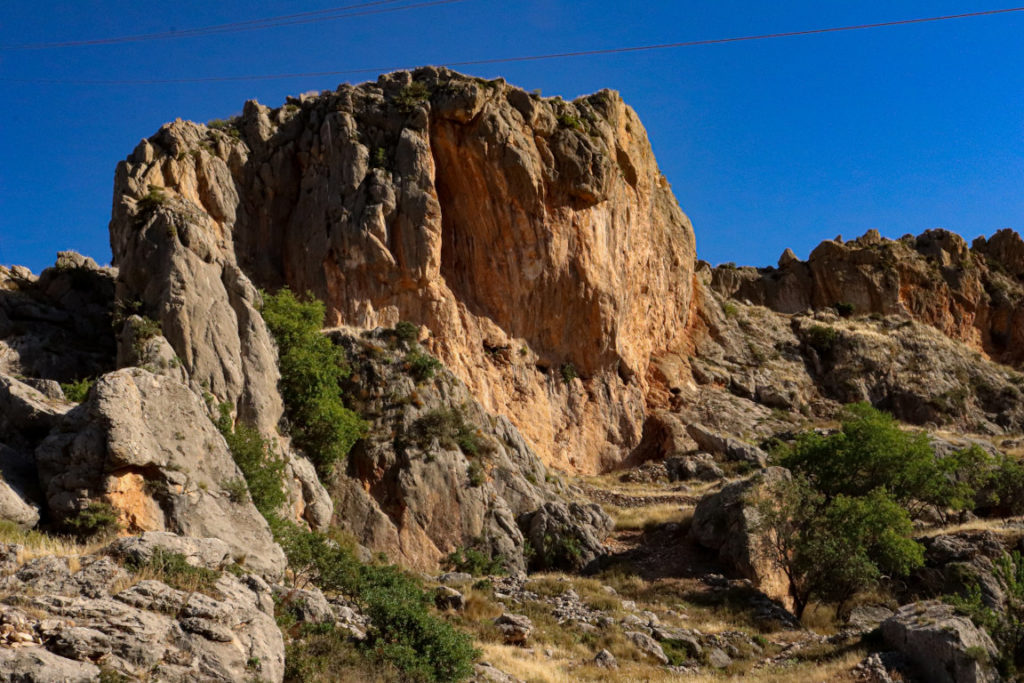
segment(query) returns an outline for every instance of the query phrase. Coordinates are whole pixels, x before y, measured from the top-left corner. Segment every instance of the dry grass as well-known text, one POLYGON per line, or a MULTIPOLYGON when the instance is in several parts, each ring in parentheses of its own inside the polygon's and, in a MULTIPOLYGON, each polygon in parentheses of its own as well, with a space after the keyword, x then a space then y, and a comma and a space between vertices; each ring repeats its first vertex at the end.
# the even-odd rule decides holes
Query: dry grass
POLYGON ((0 520, 0 543, 15 544, 23 546, 17 557, 18 566, 36 558, 50 555, 68 558, 71 571, 76 572, 80 566, 79 561, 81 557, 93 554, 109 543, 109 539, 104 539, 82 543, 72 537, 62 536, 53 536, 32 530, 27 531, 10 522, 0 520))
POLYGON ((940 535, 952 534, 969 531, 991 531, 998 534, 1015 535, 1021 534, 1021 527, 1009 525, 1010 519, 1002 518, 995 518, 991 519, 977 519, 964 523, 926 529, 921 532, 922 537, 934 537, 940 535))
MULTIPOLYGON (((585 659, 563 650, 553 650, 550 658, 535 648, 531 650, 496 644, 484 644, 482 660, 528 683, 572 683, 576 681, 658 683, 680 680, 680 676, 651 663, 619 660, 619 669, 611 671, 591 665, 589 656, 585 659)), ((685 676, 684 680, 690 683, 719 683, 723 681, 746 681, 752 683, 803 683, 826 682, 833 683, 856 680, 852 671, 867 654, 866 650, 856 649, 844 653, 831 660, 822 662, 795 663, 771 668, 728 671, 685 676)))
POLYGON ((693 507, 674 503, 661 503, 648 506, 638 507, 620 507, 609 504, 603 505, 604 509, 614 521, 616 530, 643 530, 669 523, 686 524, 692 519, 693 507))

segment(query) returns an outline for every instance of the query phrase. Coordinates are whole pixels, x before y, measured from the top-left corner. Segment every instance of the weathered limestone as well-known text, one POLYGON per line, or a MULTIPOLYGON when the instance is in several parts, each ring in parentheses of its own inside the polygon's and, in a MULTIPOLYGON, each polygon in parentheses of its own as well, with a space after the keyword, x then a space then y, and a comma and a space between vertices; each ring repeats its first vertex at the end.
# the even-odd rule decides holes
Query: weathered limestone
POLYGON ((430 329, 429 346, 469 387, 488 410, 509 415, 546 462, 590 472, 616 464, 639 440, 649 387, 648 368, 652 354, 681 345, 690 307, 694 253, 693 232, 657 168, 642 124, 616 93, 605 91, 571 102, 533 97, 500 81, 482 82, 442 69, 427 68, 383 76, 377 83, 345 87, 274 110, 250 102, 234 125, 237 137, 178 120, 141 144, 117 172, 111 239, 124 297, 137 297, 161 319, 167 337, 195 381, 207 382, 213 395, 236 403, 242 416, 269 430, 281 412, 258 390, 274 380, 260 323, 254 320, 250 278, 261 286, 310 291, 327 302, 331 322, 370 328, 409 319, 430 329))

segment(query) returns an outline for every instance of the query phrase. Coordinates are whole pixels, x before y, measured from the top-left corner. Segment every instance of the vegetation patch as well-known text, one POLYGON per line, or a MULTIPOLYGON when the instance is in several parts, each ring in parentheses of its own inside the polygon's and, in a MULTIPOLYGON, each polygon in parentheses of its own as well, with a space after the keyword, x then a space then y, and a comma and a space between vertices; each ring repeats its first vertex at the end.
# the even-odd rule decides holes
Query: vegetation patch
POLYGON ((451 570, 468 573, 474 576, 486 576, 503 575, 507 572, 505 558, 500 555, 493 556, 477 549, 460 547, 451 553, 446 559, 446 566, 451 570))
POLYGON ((256 428, 240 423, 233 426, 230 411, 230 405, 225 403, 220 406, 220 415, 216 423, 228 446, 234 460, 243 474, 244 482, 234 479, 221 484, 233 502, 244 502, 250 495, 256 508, 265 518, 269 518, 288 501, 283 485, 286 465, 284 458, 275 452, 270 442, 262 437, 256 428))
POLYGON ((93 501, 85 508, 65 518, 63 522, 66 528, 78 538, 83 539, 96 537, 103 538, 114 535, 122 529, 117 512, 111 505, 105 502, 93 501))
POLYGON ((147 561, 143 563, 132 561, 126 562, 126 568, 136 574, 144 574, 152 578, 159 580, 176 589, 188 592, 199 592, 216 595, 215 583, 222 576, 222 572, 190 565, 184 555, 156 547, 147 561))
POLYGON ((435 438, 441 448, 450 450, 459 449, 467 456, 471 456, 492 451, 493 447, 478 431, 475 426, 467 422, 461 409, 457 408, 441 408, 426 413, 414 422, 410 430, 413 440, 421 450, 429 449, 435 438))
POLYGON ((76 403, 80 403, 85 400, 91 387, 95 384, 95 378, 82 378, 78 380, 66 383, 61 383, 60 385, 67 400, 76 403))
POLYGON ((837 604, 837 613, 857 592, 870 588, 883 576, 904 576, 923 564, 923 547, 913 540, 912 516, 930 506, 939 510, 971 508, 977 490, 991 475, 987 454, 974 447, 943 458, 936 457, 924 432, 903 432, 892 417, 865 404, 849 405, 840 432, 826 437, 811 431, 800 435, 793 446, 780 452, 779 463, 793 472, 792 480, 778 482, 757 504, 761 519, 759 527, 777 564, 788 577, 796 615, 800 617, 812 598, 837 604))
POLYGON ((404 360, 405 368, 414 379, 418 383, 424 382, 434 377, 435 373, 443 368, 442 363, 437 359, 431 355, 425 352, 416 345, 406 353, 404 360))
POLYGON ((404 113, 409 113, 415 109, 418 105, 429 100, 431 94, 429 89, 423 82, 415 81, 404 87, 395 97, 394 101, 398 109, 404 113))
POLYGON ((821 354, 829 354, 833 349, 838 339, 838 331, 833 327, 821 325, 812 325, 807 331, 806 339, 809 346, 817 351, 821 354))
POLYGON ((276 294, 265 296, 262 314, 279 346, 280 388, 294 443, 310 457, 322 477, 330 476, 336 463, 345 457, 355 442, 366 434, 368 426, 357 414, 345 407, 342 401, 339 382, 350 374, 343 351, 321 333, 325 314, 325 306, 310 295, 301 301, 286 287, 276 294))
MULTIPOLYGON (((416 579, 407 575, 395 566, 361 565, 347 544, 319 533, 306 531, 291 523, 277 521, 273 529, 285 552, 295 576, 312 583, 327 591, 340 592, 358 601, 373 623, 366 640, 357 646, 362 655, 384 667, 393 667, 402 671, 402 680, 425 681, 454 681, 466 679, 472 672, 472 664, 479 653, 473 648, 471 638, 431 613, 432 594, 424 589, 416 579)), ((298 660, 310 669, 302 680, 314 680, 332 666, 332 656, 311 657, 308 651, 298 660)), ((336 638, 325 641, 313 639, 314 654, 322 649, 348 651, 344 641, 336 638)), ((308 648, 311 642, 301 640, 291 648, 308 648)), ((330 629, 325 629, 321 636, 330 635, 330 629)))

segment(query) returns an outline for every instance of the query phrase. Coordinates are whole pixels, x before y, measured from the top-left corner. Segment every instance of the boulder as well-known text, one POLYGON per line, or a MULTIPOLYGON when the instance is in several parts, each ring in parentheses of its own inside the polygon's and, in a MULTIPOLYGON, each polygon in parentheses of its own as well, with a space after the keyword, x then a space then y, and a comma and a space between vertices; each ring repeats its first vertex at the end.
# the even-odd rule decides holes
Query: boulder
POLYGON ((686 426, 688 434, 697 444, 700 449, 723 457, 731 461, 744 462, 763 469, 767 463, 767 454, 759 448, 709 429, 698 423, 693 423, 686 426))
POLYGON ((30 647, 15 649, 0 648, 0 683, 90 683, 99 679, 100 669, 89 661, 78 661, 54 654, 41 647, 30 647))
POLYGON ((524 615, 504 614, 495 619, 495 624, 502 635, 505 643, 511 645, 525 645, 533 629, 532 621, 524 615))
POLYGON ((436 607, 441 610, 462 610, 465 606, 466 600, 463 594, 456 590, 447 586, 440 586, 435 590, 434 601, 436 607))
POLYGON ((131 536, 118 539, 109 545, 104 551, 123 561, 128 561, 140 566, 147 564, 158 549, 170 553, 182 555, 190 565, 209 569, 220 570, 232 562, 231 547, 225 542, 216 538, 199 538, 183 536, 168 532, 159 532, 149 531, 137 536, 131 536))
POLYGON ((37 278, 26 269, 16 266, 9 270, 0 266, 0 373, 22 376, 40 385, 44 393, 58 401, 56 382, 68 382, 99 375, 115 369, 115 342, 111 323, 114 310, 115 269, 99 267, 93 259, 69 251, 59 252, 55 267, 48 268, 37 278))
POLYGON ((614 655, 606 649, 602 649, 595 656, 593 662, 598 667, 611 670, 615 670, 619 668, 618 663, 614 655))
POLYGON ((717 481, 723 479, 725 475, 715 462, 712 456, 706 453, 678 455, 666 459, 664 464, 667 472, 669 481, 687 481, 696 479, 704 481, 717 481))
POLYGON ((691 537, 704 547, 717 551, 720 560, 742 576, 750 580, 765 594, 790 606, 789 582, 785 575, 772 559, 755 529, 759 518, 755 502, 777 483, 788 480, 791 476, 788 470, 778 467, 770 467, 747 479, 728 484, 719 491, 705 495, 696 506, 690 530, 691 537))
POLYGON ((3 579, 3 597, 0 601, 0 633, 28 635, 43 646, 11 650, 5 649, 0 635, 0 681, 98 680, 99 671, 92 663, 100 661, 107 670, 133 680, 175 681, 184 680, 241 681, 257 675, 263 681, 281 681, 284 670, 284 642, 274 619, 274 604, 270 587, 258 576, 223 573, 207 587, 187 593, 154 579, 130 580, 124 570, 106 556, 85 556, 72 566, 66 558, 44 555, 26 562, 16 573, 3 579), (17 672, 21 677, 3 678, 17 672), (14 657, 11 653, 31 653, 14 657))
POLYGON ((558 568, 570 570, 582 569, 607 553, 603 543, 613 528, 613 522, 597 504, 568 503, 556 501, 546 503, 534 512, 521 516, 519 522, 526 538, 531 544, 535 553, 530 565, 536 568, 558 568))
POLYGON ((952 606, 936 601, 928 601, 905 605, 881 624, 881 631, 887 645, 905 654, 925 678, 936 683, 988 683, 1001 680, 993 665, 999 655, 998 649, 985 631, 977 627, 966 617, 957 615, 952 606))
POLYGON ((656 660, 661 664, 668 664, 669 660, 659 643, 646 633, 639 631, 627 631, 624 635, 644 654, 656 660))
POLYGON ((172 531, 189 536, 220 539, 229 547, 234 561, 271 576, 282 573, 286 561, 266 522, 249 500, 234 501, 225 487, 243 478, 220 434, 207 416, 206 407, 192 391, 176 380, 133 367, 106 375, 98 380, 85 403, 70 411, 58 429, 40 445, 35 454, 41 482, 46 482, 47 507, 57 520, 68 521, 97 501, 108 505, 115 511, 122 527, 130 531, 172 531))

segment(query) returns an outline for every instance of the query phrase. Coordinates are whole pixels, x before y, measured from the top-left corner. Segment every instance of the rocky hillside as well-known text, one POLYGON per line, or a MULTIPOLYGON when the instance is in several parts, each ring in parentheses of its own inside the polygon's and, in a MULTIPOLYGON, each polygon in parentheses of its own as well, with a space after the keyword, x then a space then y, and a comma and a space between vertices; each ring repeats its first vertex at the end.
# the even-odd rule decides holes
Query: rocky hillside
POLYGON ((20 267, 0 268, 0 681, 667 680, 684 676, 752 680, 995 681, 1024 668, 1024 463, 1024 374, 1020 373, 1024 242, 1011 230, 968 244, 946 230, 886 241, 873 231, 854 241, 826 240, 803 263, 787 250, 777 268, 713 267, 696 259, 693 231, 656 166, 643 126, 617 94, 607 90, 569 102, 440 69, 426 68, 289 100, 274 110, 253 101, 227 121, 167 123, 117 167, 111 228, 114 268, 68 251, 38 277, 20 267))

